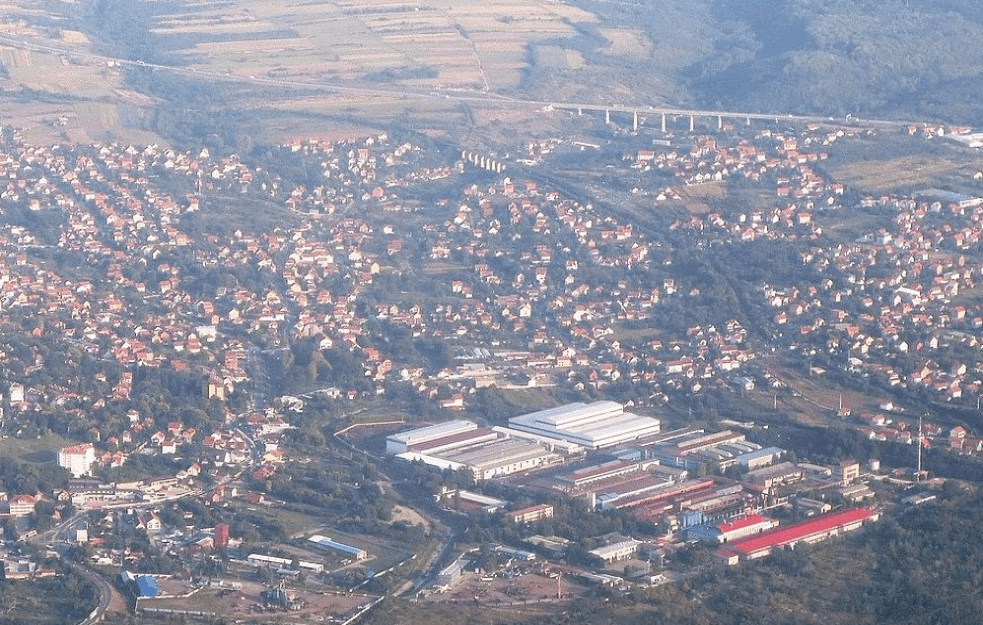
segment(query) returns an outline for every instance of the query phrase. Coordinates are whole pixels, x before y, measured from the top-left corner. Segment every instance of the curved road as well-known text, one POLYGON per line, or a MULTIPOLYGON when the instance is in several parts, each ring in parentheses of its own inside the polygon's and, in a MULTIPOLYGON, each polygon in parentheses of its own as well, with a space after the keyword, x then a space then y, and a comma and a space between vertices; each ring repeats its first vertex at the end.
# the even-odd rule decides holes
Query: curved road
POLYGON ((95 609, 84 619, 78 625, 89 625, 101 621, 105 614, 109 606, 112 595, 112 591, 107 581, 99 574, 84 566, 69 562, 70 567, 87 579, 96 587, 99 593, 99 601, 95 609))

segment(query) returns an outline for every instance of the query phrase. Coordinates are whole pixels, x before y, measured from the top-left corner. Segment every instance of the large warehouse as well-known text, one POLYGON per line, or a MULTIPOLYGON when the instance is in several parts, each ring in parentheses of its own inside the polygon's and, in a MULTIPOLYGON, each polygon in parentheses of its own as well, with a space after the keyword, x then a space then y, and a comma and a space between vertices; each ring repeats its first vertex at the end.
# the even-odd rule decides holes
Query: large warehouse
POLYGON ((456 420, 422 428, 418 428, 388 436, 386 440, 386 451, 390 454, 397 454, 405 452, 412 446, 419 445, 430 441, 448 437, 477 429, 477 424, 473 422, 464 420, 456 420))
POLYGON ((416 429, 389 436, 387 440, 387 452, 409 462, 419 461, 442 470, 472 470, 476 479, 483 480, 542 468, 558 461, 559 457, 545 445, 522 438, 509 438, 499 432, 481 428, 469 421, 454 421, 443 424, 416 429))
POLYGON ((712 545, 718 545, 743 539, 771 530, 779 525, 778 521, 755 514, 750 515, 720 523, 711 523, 689 528, 688 536, 712 545))
POLYGON ((473 472, 476 480, 483 480, 533 470, 550 464, 557 457, 542 446, 530 441, 511 439, 500 439, 479 446, 444 452, 440 457, 445 460, 463 465, 473 472))
POLYGON ((650 417, 644 417, 624 412, 624 408, 621 404, 611 401, 599 401, 588 404, 577 402, 522 415, 510 419, 509 424, 511 428, 551 439, 555 439, 576 443, 590 449, 609 447, 660 432, 660 421, 650 417))
POLYGON ((743 559, 751 560, 769 555, 774 549, 792 546, 799 542, 812 543, 821 541, 836 535, 858 529, 868 522, 875 521, 879 518, 879 512, 869 508, 858 508, 845 510, 812 518, 806 521, 762 532, 751 537, 734 541, 722 548, 738 555, 743 559))

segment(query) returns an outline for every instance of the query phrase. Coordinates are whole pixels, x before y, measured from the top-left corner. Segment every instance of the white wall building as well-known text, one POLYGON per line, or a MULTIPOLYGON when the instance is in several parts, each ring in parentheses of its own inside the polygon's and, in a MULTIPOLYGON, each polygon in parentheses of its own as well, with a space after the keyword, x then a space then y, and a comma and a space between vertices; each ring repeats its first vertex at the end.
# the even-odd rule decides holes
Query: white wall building
POLYGON ((596 449, 616 445, 660 432, 660 421, 650 417, 644 417, 625 412, 621 404, 611 401, 597 401, 589 404, 577 402, 514 417, 508 422, 511 428, 549 438, 562 440, 578 444, 590 449, 596 449))
POLYGON ((477 423, 464 420, 457 420, 430 426, 411 430, 388 436, 386 440, 386 450, 388 454, 398 454, 406 452, 411 446, 477 429, 477 423))
POLYGON ((95 452, 92 443, 85 443, 83 444, 61 448, 58 453, 58 465, 67 469, 72 473, 73 477, 78 478, 84 475, 91 475, 91 470, 92 466, 95 462, 95 452))
POLYGON ((606 563, 632 558, 636 554, 641 541, 630 539, 609 545, 603 546, 589 551, 589 553, 601 559, 606 563))

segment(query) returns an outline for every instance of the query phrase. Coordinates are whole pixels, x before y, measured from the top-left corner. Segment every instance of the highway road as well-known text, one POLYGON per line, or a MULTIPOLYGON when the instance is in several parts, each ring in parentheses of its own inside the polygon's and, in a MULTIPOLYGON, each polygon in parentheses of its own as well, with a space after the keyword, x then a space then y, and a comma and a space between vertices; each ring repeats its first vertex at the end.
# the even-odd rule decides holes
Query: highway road
POLYGON ((787 112, 736 111, 730 110, 656 106, 643 103, 607 102, 569 102, 536 100, 516 98, 479 90, 438 88, 414 88, 396 85, 380 87, 323 82, 312 82, 278 79, 254 75, 240 76, 189 66, 176 66, 151 63, 145 61, 105 56, 74 47, 53 45, 50 41, 29 40, 0 36, 0 45, 42 53, 62 55, 68 58, 97 63, 116 64, 121 67, 142 68, 173 73, 200 80, 231 82, 288 89, 323 91, 362 96, 402 99, 444 100, 485 106, 547 110, 586 111, 606 111, 625 114, 708 117, 716 118, 778 121, 783 120, 796 123, 817 123, 861 127, 903 127, 920 121, 860 118, 849 115, 843 118, 819 115, 792 114, 787 112))

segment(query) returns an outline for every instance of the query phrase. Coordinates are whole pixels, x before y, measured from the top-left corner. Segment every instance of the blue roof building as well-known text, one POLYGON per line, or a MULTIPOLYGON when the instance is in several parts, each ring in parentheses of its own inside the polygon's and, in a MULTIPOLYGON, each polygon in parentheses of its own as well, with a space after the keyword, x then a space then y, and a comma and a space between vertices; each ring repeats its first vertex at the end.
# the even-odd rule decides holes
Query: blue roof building
POLYGON ((136 584, 139 597, 157 597, 159 590, 157 580, 150 576, 140 576, 136 578, 136 584))

